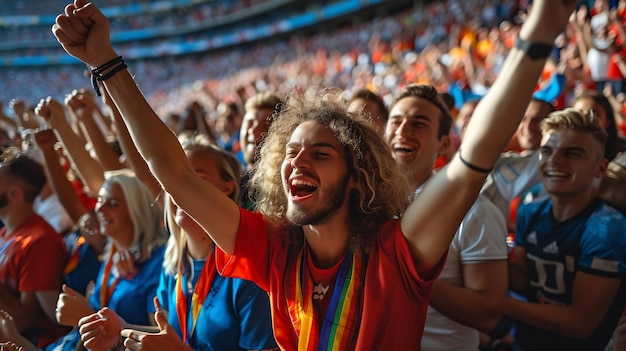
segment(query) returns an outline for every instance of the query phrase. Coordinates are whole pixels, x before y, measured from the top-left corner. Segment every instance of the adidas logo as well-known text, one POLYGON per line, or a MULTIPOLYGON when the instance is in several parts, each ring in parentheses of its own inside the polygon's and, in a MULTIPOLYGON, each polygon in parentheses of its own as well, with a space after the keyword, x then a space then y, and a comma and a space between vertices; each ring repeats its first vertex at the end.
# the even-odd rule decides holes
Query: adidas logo
POLYGON ((543 252, 545 253, 556 254, 559 252, 559 248, 555 240, 542 249, 543 252))
POLYGON ((528 244, 538 245, 537 244, 537 233, 534 231, 529 234, 528 235, 526 240, 528 244))

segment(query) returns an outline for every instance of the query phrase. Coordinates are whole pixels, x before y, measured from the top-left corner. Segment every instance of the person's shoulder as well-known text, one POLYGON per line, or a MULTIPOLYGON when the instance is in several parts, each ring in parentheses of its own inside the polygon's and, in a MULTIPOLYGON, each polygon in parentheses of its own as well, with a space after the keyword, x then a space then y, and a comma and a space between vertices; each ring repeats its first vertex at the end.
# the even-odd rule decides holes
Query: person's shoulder
POLYGON ((595 209, 589 219, 590 220, 599 220, 605 222, 611 222, 613 226, 617 224, 621 225, 626 226, 626 215, 616 208, 609 204, 603 201, 602 200, 598 206, 595 209))

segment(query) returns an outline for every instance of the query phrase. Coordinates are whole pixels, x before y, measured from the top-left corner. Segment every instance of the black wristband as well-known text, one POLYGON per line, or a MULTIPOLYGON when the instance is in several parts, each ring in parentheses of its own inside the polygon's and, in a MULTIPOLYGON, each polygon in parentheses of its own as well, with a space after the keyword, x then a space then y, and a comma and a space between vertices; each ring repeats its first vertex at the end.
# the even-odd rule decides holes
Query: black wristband
POLYGON ((481 173, 489 173, 494 169, 492 168, 485 168, 478 166, 475 165, 465 160, 461 155, 461 151, 459 148, 458 155, 460 160, 465 166, 474 171, 481 173))
POLYGON ((97 96, 101 96, 101 93, 97 83, 99 81, 101 82, 110 78, 120 71, 127 68, 127 67, 121 55, 114 59, 102 65, 91 70, 91 82, 97 96), (104 71, 107 71, 107 73, 103 74, 104 71))
POLYGON ((526 56, 533 60, 544 59, 551 55, 551 54, 555 45, 551 45, 543 43, 535 43, 527 41, 517 37, 515 44, 515 48, 524 52, 526 56))

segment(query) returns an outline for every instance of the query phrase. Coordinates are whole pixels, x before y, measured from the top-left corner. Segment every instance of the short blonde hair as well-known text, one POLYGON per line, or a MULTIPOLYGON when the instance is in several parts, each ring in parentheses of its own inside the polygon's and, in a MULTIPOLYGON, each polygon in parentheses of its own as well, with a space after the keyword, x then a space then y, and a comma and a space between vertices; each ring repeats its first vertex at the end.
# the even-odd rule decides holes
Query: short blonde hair
POLYGON ((594 117, 592 113, 584 113, 577 109, 571 108, 566 108, 566 109, 553 112, 546 118, 542 120, 540 126, 543 134, 553 130, 572 130, 590 134, 601 144, 604 151, 608 137, 607 131, 603 128, 598 119, 594 117))

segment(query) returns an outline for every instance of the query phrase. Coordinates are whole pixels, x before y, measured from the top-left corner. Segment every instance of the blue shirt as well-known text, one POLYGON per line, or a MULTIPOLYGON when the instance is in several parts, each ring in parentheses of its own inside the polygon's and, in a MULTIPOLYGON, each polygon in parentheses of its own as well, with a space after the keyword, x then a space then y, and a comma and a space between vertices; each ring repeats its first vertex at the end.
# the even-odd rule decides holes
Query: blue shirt
POLYGON ((528 267, 528 277, 532 293, 528 297, 530 302, 549 303, 563 305, 571 305, 573 285, 576 272, 581 271, 591 274, 622 279, 622 283, 615 299, 600 324, 591 336, 585 339, 569 338, 560 334, 549 332, 527 324, 519 323, 516 340, 526 350, 603 350, 611 336, 624 306, 626 295, 626 291, 623 277, 626 272, 626 218, 619 212, 598 199, 575 216, 563 222, 556 222, 553 217, 551 199, 545 199, 519 207, 516 234, 516 244, 526 248, 528 267))
MULTIPOLYGON (((156 294, 160 274, 162 269, 164 250, 164 245, 154 249, 150 258, 146 261, 136 265, 139 271, 131 280, 120 279, 114 290, 107 306, 112 309, 126 321, 131 324, 150 325, 150 321, 148 315, 155 312, 153 298, 156 294)), ((80 334, 76 328, 60 339, 46 347, 46 350, 63 351, 74 351, 80 338, 80 334)), ((89 300, 92 309, 97 311, 103 307, 100 303, 101 280, 104 273, 105 264, 102 264, 100 269, 93 292, 89 300)), ((113 282, 114 278, 112 274, 109 279, 109 285, 113 282)))
MULTIPOLYGON (((233 278, 225 278, 216 273, 213 283, 201 309, 194 332, 189 337, 189 344, 195 351, 212 350, 258 350, 269 349, 278 347, 273 336, 268 295, 253 283, 245 280, 233 278)), ((174 276, 162 272, 157 294, 162 308, 168 312, 168 321, 178 335, 182 335, 176 311, 176 280, 174 276)), ((192 284, 194 287, 204 265, 205 260, 195 260, 193 264, 194 274, 192 284)), ((187 306, 191 305, 190 299, 192 294, 188 293, 187 306)), ((191 317, 188 313, 188 325, 191 325, 191 317)))
POLYGON ((86 294, 86 288, 90 281, 96 281, 100 269, 101 263, 94 251, 87 242, 84 242, 80 245, 76 247, 76 243, 80 237, 79 230, 73 232, 66 235, 63 240, 68 250, 68 257, 72 257, 75 253, 78 254, 78 265, 71 271, 64 275, 64 284, 84 295, 86 294))

